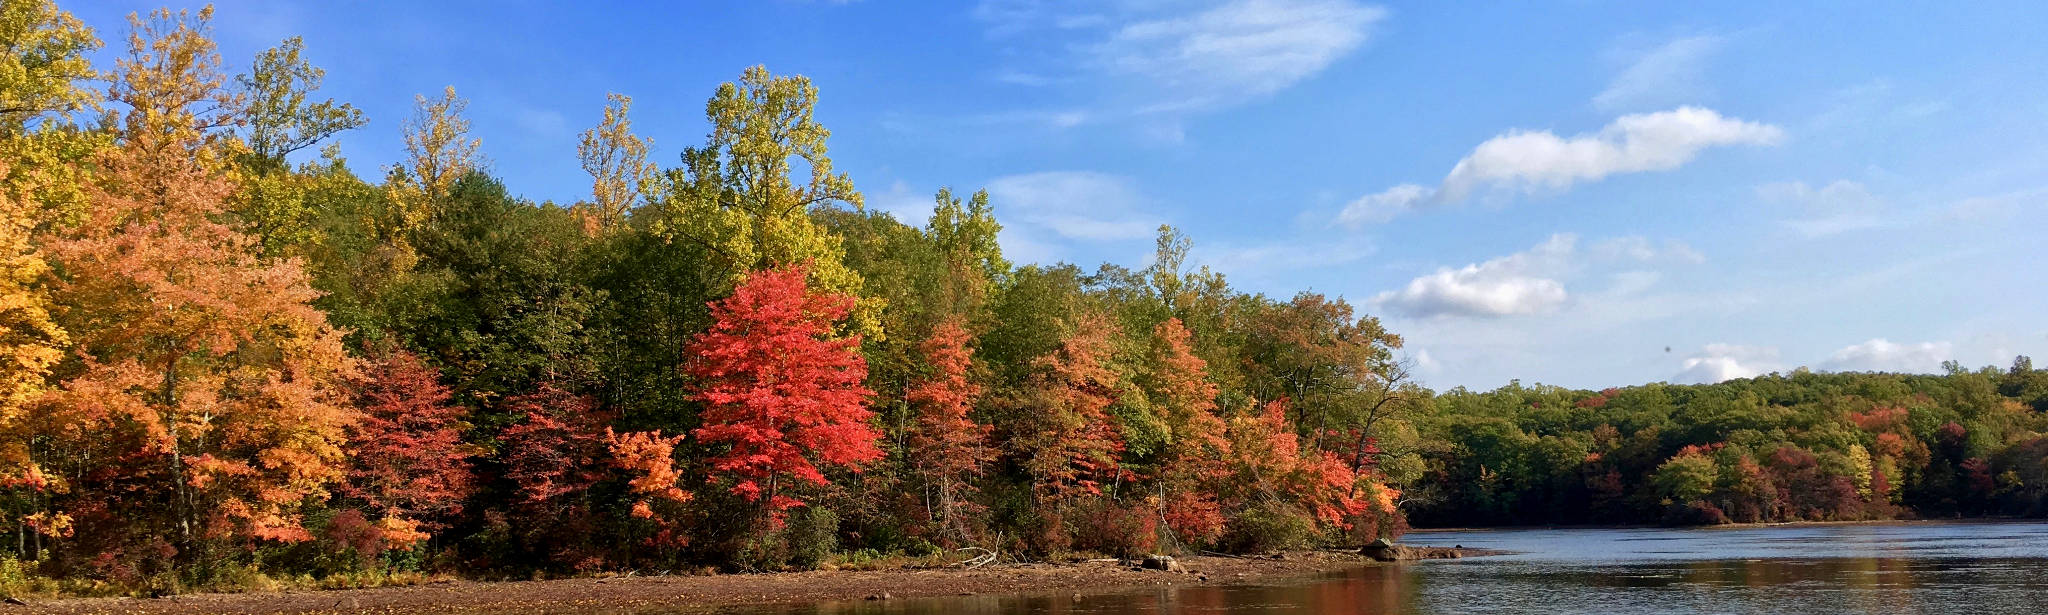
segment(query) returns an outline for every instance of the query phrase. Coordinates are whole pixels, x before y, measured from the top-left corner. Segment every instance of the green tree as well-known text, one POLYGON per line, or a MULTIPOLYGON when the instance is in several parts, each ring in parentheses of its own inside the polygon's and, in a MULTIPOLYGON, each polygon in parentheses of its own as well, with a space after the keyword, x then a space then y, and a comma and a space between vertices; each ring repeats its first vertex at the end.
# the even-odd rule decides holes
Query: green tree
MULTIPOLYGON (((812 118, 818 92, 807 77, 775 77, 761 65, 747 69, 738 81, 722 84, 705 107, 712 129, 704 146, 685 148, 682 167, 667 172, 667 192, 659 196, 663 212, 651 227, 658 233, 698 243, 710 249, 709 277, 728 289, 754 270, 793 265, 806 266, 813 286, 823 291, 856 294, 864 287, 860 275, 845 264, 842 240, 811 220, 812 209, 840 202, 859 209, 863 198, 844 173, 835 173, 825 145, 830 132, 812 118)), ((865 299, 856 304, 851 328, 871 338, 879 334, 880 301, 865 299)))
POLYGON ((326 72, 302 59, 303 43, 296 35, 257 55, 251 72, 236 78, 245 95, 244 121, 238 129, 247 152, 242 157, 243 182, 234 210, 247 222, 268 255, 287 254, 292 247, 312 243, 316 229, 314 202, 308 201, 309 180, 291 171, 287 157, 341 132, 367 124, 359 109, 330 100, 311 101, 311 97, 321 86, 326 72))

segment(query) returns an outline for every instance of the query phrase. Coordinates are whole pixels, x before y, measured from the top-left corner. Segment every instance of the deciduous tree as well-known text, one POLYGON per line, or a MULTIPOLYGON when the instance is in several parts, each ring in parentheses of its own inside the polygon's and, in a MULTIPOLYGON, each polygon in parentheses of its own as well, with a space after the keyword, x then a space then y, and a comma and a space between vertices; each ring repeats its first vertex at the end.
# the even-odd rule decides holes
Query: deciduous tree
POLYGON ((470 136, 470 122, 464 115, 469 101, 457 96, 455 89, 449 85, 440 98, 432 99, 417 94, 414 114, 402 124, 407 160, 394 169, 390 186, 394 208, 390 219, 385 221, 392 231, 391 235, 402 236, 423 225, 433 214, 434 205, 449 194, 457 182, 483 165, 479 152, 480 140, 470 136))
POLYGON ((1154 406, 1167 425, 1171 440, 1160 456, 1160 505, 1169 527, 1184 540, 1205 541, 1214 539, 1222 529, 1222 518, 1216 500, 1216 487, 1228 473, 1226 462, 1230 449, 1225 424, 1215 413, 1217 386, 1207 380, 1207 363, 1192 353, 1190 334, 1178 318, 1170 318, 1153 328, 1150 368, 1147 382, 1154 406), (1175 515, 1167 515, 1169 502, 1175 515))
POLYGON ((578 148, 578 157, 584 171, 592 176, 594 206, 587 219, 594 231, 615 229, 623 223, 627 212, 637 205, 643 184, 657 173, 657 168, 646 160, 651 140, 633 135, 628 114, 632 99, 624 94, 613 93, 608 95, 602 119, 598 126, 582 133, 578 148))
POLYGON ((252 239, 221 222, 224 201, 235 186, 217 146, 220 129, 233 123, 234 99, 222 91, 218 56, 208 35, 209 9, 193 14, 159 11, 135 22, 127 56, 122 58, 109 97, 127 107, 120 119, 120 146, 102 159, 103 185, 83 223, 50 242, 50 254, 62 267, 61 303, 80 358, 50 405, 76 447, 97 452, 77 463, 100 464, 96 488, 155 498, 161 516, 129 512, 123 523, 154 517, 167 523, 154 530, 188 548, 204 536, 304 540, 299 508, 341 476, 344 429, 351 418, 341 381, 355 370, 336 331, 310 303, 317 295, 296 262, 259 259, 252 239))
POLYGON ((1123 387, 1124 376, 1112 366, 1114 327, 1105 316, 1093 312, 1082 315, 1054 352, 1036 359, 1021 392, 1024 415, 1030 417, 1013 441, 1032 480, 1033 491, 1042 506, 1058 508, 1079 497, 1103 495, 1105 488, 1128 476, 1120 457, 1126 446, 1121 431, 1108 412, 1123 387))
POLYGON ((470 462, 472 448, 461 440, 467 408, 452 402, 452 393, 439 379, 439 374, 409 352, 395 351, 370 364, 355 384, 355 404, 362 414, 349 428, 349 473, 339 492, 361 501, 384 518, 414 522, 427 529, 441 528, 462 509, 466 499, 475 489, 470 462))
POLYGON ((248 230, 261 241, 266 254, 278 255, 314 240, 315 203, 308 201, 310 182, 291 171, 288 156, 339 133, 365 125, 361 111, 346 103, 311 99, 322 83, 326 72, 302 58, 303 41, 295 36, 259 54, 250 73, 235 78, 245 95, 244 117, 238 131, 247 150, 242 156, 243 186, 237 194, 234 209, 248 225, 248 230))
POLYGON ((982 394, 982 387, 973 380, 973 354, 969 344, 970 334, 957 316, 942 321, 920 347, 931 373, 907 389, 906 397, 917 408, 917 423, 912 434, 908 454, 935 501, 928 506, 934 522, 949 539, 967 539, 970 517, 983 508, 970 498, 977 492, 971 480, 981 476, 994 454, 987 441, 991 428, 975 422, 970 414, 982 394))
MULTIPOLYGON (((825 143, 831 132, 813 119, 818 90, 806 76, 774 76, 763 66, 748 68, 737 82, 724 83, 707 103, 706 114, 713 128, 704 146, 685 148, 682 167, 667 173, 667 194, 660 195, 664 213, 653 225, 656 232, 705 245, 711 252, 710 274, 731 286, 759 269, 801 265, 816 289, 857 297, 863 285, 861 276, 845 265, 842 238, 827 232, 809 217, 813 208, 839 203, 861 208, 862 197, 845 173, 835 173, 825 143)), ((878 315, 883 306, 873 299, 857 299, 850 313, 854 330, 871 337, 880 335, 878 315)))
POLYGON ((805 502, 790 494, 802 486, 827 484, 821 466, 858 470, 861 464, 881 458, 878 432, 868 424, 866 361, 857 353, 858 337, 834 337, 833 329, 852 309, 853 300, 847 295, 809 288, 806 268, 798 266, 759 271, 747 277, 729 297, 713 303, 713 327, 692 340, 688 370, 697 383, 697 399, 704 404, 703 426, 693 432, 699 442, 719 450, 708 462, 712 478, 749 502, 759 502, 770 516, 805 502))

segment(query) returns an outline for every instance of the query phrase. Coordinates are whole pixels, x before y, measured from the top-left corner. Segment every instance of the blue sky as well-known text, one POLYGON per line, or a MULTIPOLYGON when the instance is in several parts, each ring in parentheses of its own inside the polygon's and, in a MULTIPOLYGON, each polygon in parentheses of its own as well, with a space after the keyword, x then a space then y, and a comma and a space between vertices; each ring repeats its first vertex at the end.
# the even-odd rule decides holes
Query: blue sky
MULTIPOLYGON (((1284 297, 1302 288, 1345 297, 1408 338, 1406 353, 1427 385, 1491 388, 1512 379, 1593 388, 1651 381, 1700 382, 1792 369, 1936 371, 1942 360, 2004 365, 2014 354, 2048 354, 2048 270, 2041 257, 2048 199, 2048 13, 2037 3, 1967 3, 1965 11, 1891 3, 1366 3, 1347 0, 1167 0, 635 3, 478 2, 220 3, 216 31, 233 69, 289 34, 304 35, 309 59, 329 71, 325 93, 363 108, 372 124, 338 139, 346 156, 365 175, 398 159, 413 96, 453 85, 464 97, 493 171, 532 199, 578 200, 590 187, 573 158, 577 133, 596 123, 607 91, 633 95, 636 131, 653 138, 660 163, 704 138, 703 99, 752 63, 814 79, 835 162, 865 191, 868 205, 920 224, 939 185, 992 190, 1007 252, 1017 261, 1146 264, 1154 226, 1169 222, 1195 238, 1195 259, 1225 272, 1238 287, 1284 297)), ((67 6, 112 40, 125 32, 124 14, 151 6, 111 0, 67 6)))

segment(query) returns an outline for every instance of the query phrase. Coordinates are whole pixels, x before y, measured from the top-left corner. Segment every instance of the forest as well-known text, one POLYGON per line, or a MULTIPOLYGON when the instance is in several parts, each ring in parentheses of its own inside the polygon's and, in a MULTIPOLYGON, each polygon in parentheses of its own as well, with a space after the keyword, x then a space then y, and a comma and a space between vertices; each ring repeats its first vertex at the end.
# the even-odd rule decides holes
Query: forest
POLYGON ((533 203, 493 175, 454 88, 419 96, 411 118, 377 118, 402 131, 407 157, 383 168, 353 167, 330 139, 371 119, 319 91, 324 76, 296 37, 237 65, 221 58, 208 25, 212 8, 136 15, 110 40, 46 0, 0 1, 0 285, 0 595, 51 587, 78 592, 173 592, 292 583, 358 587, 448 574, 486 578, 693 570, 762 571, 999 556, 1008 560, 1356 545, 1418 525, 1669 524, 2048 514, 2048 375, 2020 357, 2009 369, 1950 367, 1945 375, 1792 373, 1700 386, 1657 384, 1593 392, 1514 384, 1489 392, 1427 390, 1401 358, 1403 339, 1341 298, 1306 292, 1282 298, 1232 289, 1221 273, 1190 264, 1191 239, 1166 226, 1143 267, 1012 264, 997 243, 999 206, 984 192, 938 191, 924 227, 866 209, 851 177, 834 171, 810 80, 749 67, 708 96, 703 141, 662 162, 632 126, 628 95, 596 101, 576 154, 592 185, 586 200, 533 203), (105 44, 120 52, 110 67, 89 60, 105 44))

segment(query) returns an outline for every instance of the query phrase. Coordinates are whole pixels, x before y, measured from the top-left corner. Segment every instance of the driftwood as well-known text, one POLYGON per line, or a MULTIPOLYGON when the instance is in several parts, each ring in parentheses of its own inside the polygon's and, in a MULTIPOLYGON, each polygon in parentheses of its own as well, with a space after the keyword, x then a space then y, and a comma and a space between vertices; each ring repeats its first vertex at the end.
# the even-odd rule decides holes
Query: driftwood
POLYGON ((978 547, 966 547, 955 550, 958 552, 974 552, 979 554, 969 559, 955 564, 968 569, 975 569, 983 566, 995 561, 998 557, 996 552, 986 549, 978 547))

